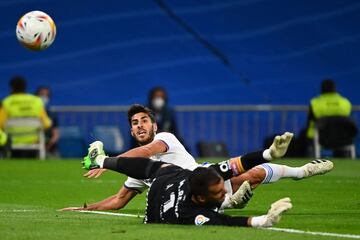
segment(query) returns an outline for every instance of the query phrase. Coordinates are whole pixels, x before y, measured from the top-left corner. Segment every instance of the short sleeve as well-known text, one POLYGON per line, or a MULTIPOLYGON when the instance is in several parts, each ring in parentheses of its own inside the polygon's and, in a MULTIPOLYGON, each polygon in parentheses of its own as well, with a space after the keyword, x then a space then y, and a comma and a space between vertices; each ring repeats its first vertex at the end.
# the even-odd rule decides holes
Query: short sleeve
POLYGON ((156 135, 154 139, 155 140, 160 140, 164 142, 166 144, 167 148, 167 152, 172 152, 174 151, 181 146, 182 147, 183 147, 179 140, 172 134, 167 132, 162 132, 157 134, 156 135))

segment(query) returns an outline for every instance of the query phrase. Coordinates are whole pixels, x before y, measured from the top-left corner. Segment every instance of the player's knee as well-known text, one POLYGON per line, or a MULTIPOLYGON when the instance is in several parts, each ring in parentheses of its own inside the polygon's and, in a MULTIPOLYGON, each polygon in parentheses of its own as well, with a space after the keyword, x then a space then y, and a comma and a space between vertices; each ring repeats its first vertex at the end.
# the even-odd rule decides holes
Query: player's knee
POLYGON ((249 181, 250 184, 252 188, 254 188, 261 184, 264 179, 266 175, 266 174, 265 170, 261 167, 255 167, 244 173, 245 174, 240 175, 242 182, 245 181, 249 181))
POLYGON ((251 169, 246 173, 249 175, 249 181, 252 187, 254 188, 260 184, 262 183, 266 176, 266 171, 261 167, 255 167, 251 169))

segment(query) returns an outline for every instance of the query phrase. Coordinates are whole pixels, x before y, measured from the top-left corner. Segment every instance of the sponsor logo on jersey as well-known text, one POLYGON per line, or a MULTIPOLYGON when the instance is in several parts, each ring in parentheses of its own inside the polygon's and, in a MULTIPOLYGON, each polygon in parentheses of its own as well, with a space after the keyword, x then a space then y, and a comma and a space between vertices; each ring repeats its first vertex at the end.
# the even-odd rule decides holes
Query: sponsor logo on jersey
POLYGON ((197 215, 195 218, 195 225, 202 225, 210 220, 210 219, 206 217, 203 215, 197 215))
POLYGON ((229 169, 229 161, 227 160, 228 161, 224 161, 219 164, 219 167, 222 172, 226 173, 229 169))
POLYGON ((230 165, 234 176, 236 176, 240 174, 240 172, 238 170, 237 166, 235 162, 231 162, 231 164, 230 165))

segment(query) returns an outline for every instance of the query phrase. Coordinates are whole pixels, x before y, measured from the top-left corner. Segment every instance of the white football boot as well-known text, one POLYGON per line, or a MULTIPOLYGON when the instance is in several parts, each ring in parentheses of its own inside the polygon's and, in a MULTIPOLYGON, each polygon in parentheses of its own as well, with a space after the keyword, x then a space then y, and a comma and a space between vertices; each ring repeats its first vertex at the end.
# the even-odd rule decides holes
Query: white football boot
POLYGON ((301 167, 304 171, 304 174, 303 178, 311 177, 312 176, 317 175, 321 175, 331 171, 332 170, 334 165, 333 164, 331 161, 323 159, 317 159, 301 167))

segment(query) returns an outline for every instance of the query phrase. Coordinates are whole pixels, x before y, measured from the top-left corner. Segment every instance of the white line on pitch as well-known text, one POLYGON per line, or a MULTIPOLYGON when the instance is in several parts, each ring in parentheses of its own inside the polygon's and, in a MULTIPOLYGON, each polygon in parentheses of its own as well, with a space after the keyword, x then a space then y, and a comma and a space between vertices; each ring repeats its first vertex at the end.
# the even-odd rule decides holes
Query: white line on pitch
POLYGON ((40 210, 30 209, 0 209, 0 212, 36 212, 40 210))
MULTIPOLYGON (((304 234, 308 235, 327 236, 343 238, 347 238, 360 239, 360 235, 348 234, 344 234, 325 232, 316 232, 299 230, 295 229, 279 228, 261 228, 261 229, 273 231, 277 231, 291 233, 304 234)), ((145 217, 142 215, 129 214, 121 213, 108 212, 98 211, 92 211, 83 210, 78 212, 88 213, 117 216, 126 217, 137 217, 135 218, 145 217)))
POLYGON ((79 212, 88 213, 104 215, 120 216, 125 217, 131 217, 142 218, 145 216, 143 215, 128 214, 122 213, 106 212, 100 211, 96 211, 80 210, 82 211, 77 211, 79 212))
POLYGON ((267 230, 285 232, 290 233, 305 234, 310 235, 327 236, 343 238, 347 238, 360 239, 360 235, 348 234, 344 234, 325 232, 317 232, 298 230, 294 229, 280 228, 263 228, 261 229, 267 230))

